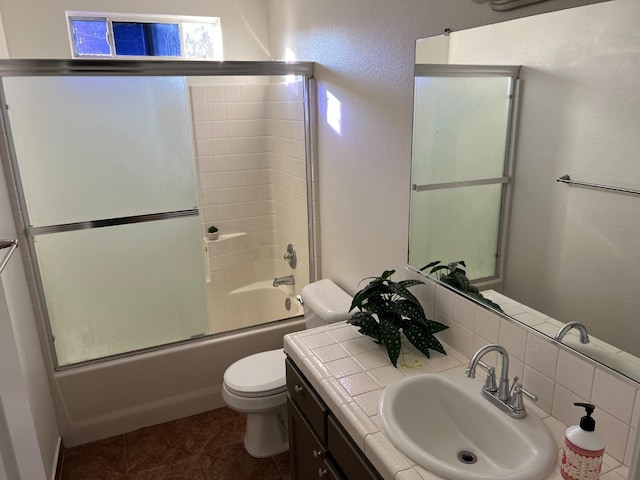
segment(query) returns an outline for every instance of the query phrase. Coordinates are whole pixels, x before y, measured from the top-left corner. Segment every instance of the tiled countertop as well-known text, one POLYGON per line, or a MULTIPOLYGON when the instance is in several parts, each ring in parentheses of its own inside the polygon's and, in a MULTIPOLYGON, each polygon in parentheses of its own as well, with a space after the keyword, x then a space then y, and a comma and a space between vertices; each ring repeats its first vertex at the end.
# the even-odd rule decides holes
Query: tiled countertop
MULTIPOLYGON (((397 369, 391 365, 384 347, 378 345, 370 338, 362 335, 351 325, 342 322, 336 324, 295 333, 285 336, 285 350, 299 368, 385 480, 431 480, 444 478, 417 465, 398 450, 383 432, 378 415, 378 400, 384 388, 394 381, 409 375, 439 372, 463 374, 468 361, 462 354, 445 345, 447 356, 432 351, 429 360, 408 343, 404 341, 397 369)), ((550 429, 556 441, 559 453, 564 439, 565 425, 528 401, 527 408, 538 415, 550 429)), ((628 469, 606 454, 601 480, 623 480, 628 478, 628 469)), ((556 467, 545 480, 561 480, 560 469, 556 467)), ((477 379, 480 390, 483 380, 477 379)))

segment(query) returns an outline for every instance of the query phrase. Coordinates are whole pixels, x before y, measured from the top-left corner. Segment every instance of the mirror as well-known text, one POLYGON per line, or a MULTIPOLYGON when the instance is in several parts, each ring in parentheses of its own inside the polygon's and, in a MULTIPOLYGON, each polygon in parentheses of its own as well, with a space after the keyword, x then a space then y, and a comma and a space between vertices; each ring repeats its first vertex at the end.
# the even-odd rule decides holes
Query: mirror
MULTIPOLYGON (((505 253, 503 270, 494 283, 478 286, 492 289, 488 293, 513 318, 553 337, 569 322, 578 322, 586 327, 591 341, 582 345, 577 328, 569 330, 562 342, 640 382, 640 289, 640 195, 557 182, 565 174, 578 181, 639 191, 640 187, 640 91, 637 87, 640 76, 640 4, 635 0, 614 0, 500 23, 417 41, 416 64, 520 65, 521 87, 514 172, 510 177, 510 220, 502 226, 505 253)), ((449 258, 429 258, 446 262, 466 259, 466 251, 457 251, 449 258)), ((417 219, 412 217, 411 230, 418 228, 417 219)), ((446 209, 442 215, 453 215, 446 209)))

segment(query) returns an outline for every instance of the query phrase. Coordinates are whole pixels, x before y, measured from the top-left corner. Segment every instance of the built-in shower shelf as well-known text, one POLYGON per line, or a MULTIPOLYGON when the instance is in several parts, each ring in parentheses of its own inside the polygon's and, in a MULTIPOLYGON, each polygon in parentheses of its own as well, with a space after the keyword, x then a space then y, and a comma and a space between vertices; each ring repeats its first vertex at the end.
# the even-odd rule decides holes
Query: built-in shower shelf
POLYGON ((229 240, 243 236, 245 236, 248 234, 245 232, 239 232, 235 233, 225 234, 220 234, 218 239, 216 240, 208 240, 205 236, 205 241, 208 243, 220 242, 221 241, 229 240))
POLYGON ((245 232, 235 232, 237 233, 221 234, 217 240, 209 240, 204 236, 204 244, 205 257, 212 259, 219 256, 225 255, 245 249, 249 247, 249 235, 245 232))

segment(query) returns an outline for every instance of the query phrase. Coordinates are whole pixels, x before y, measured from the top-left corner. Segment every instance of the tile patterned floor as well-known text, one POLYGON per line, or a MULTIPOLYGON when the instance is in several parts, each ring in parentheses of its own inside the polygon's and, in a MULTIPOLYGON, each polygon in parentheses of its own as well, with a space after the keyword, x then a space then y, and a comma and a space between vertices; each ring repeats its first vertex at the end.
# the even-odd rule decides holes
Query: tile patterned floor
POLYGON ((246 419, 244 415, 226 408, 222 408, 197 415, 150 427, 91 443, 67 449, 64 454, 61 480, 270 480, 289 480, 289 458, 287 453, 264 459, 257 459, 248 455, 243 446, 243 438, 246 419))

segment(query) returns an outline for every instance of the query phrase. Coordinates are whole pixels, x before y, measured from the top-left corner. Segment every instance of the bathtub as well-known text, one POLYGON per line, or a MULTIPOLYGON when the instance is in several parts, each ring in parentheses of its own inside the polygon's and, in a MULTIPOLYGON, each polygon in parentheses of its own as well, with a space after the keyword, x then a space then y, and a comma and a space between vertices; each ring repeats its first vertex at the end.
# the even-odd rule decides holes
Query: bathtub
MULTIPOLYGON (((64 446, 69 447, 124 433, 144 427, 192 415, 224 406, 221 394, 224 372, 230 364, 241 358, 258 352, 283 347, 283 335, 304 329, 303 316, 288 321, 274 322, 262 326, 209 337, 195 341, 110 361, 53 372, 52 393, 64 446)), ((278 298, 274 303, 283 303, 289 292, 284 289, 269 287, 275 291, 269 294, 278 298)), ((232 297, 238 301, 255 305, 256 301, 247 299, 243 288, 232 297)), ((291 307, 302 309, 295 298, 291 307)), ((267 295, 261 287, 257 295, 267 295)), ((243 312, 249 307, 244 304, 243 312)))
POLYGON ((253 283, 231 291, 228 295, 228 304, 237 327, 245 327, 296 316, 303 315, 303 307, 295 297, 295 286, 287 285, 273 286, 273 280, 266 280, 253 283), (287 303, 290 309, 285 308, 287 303))

